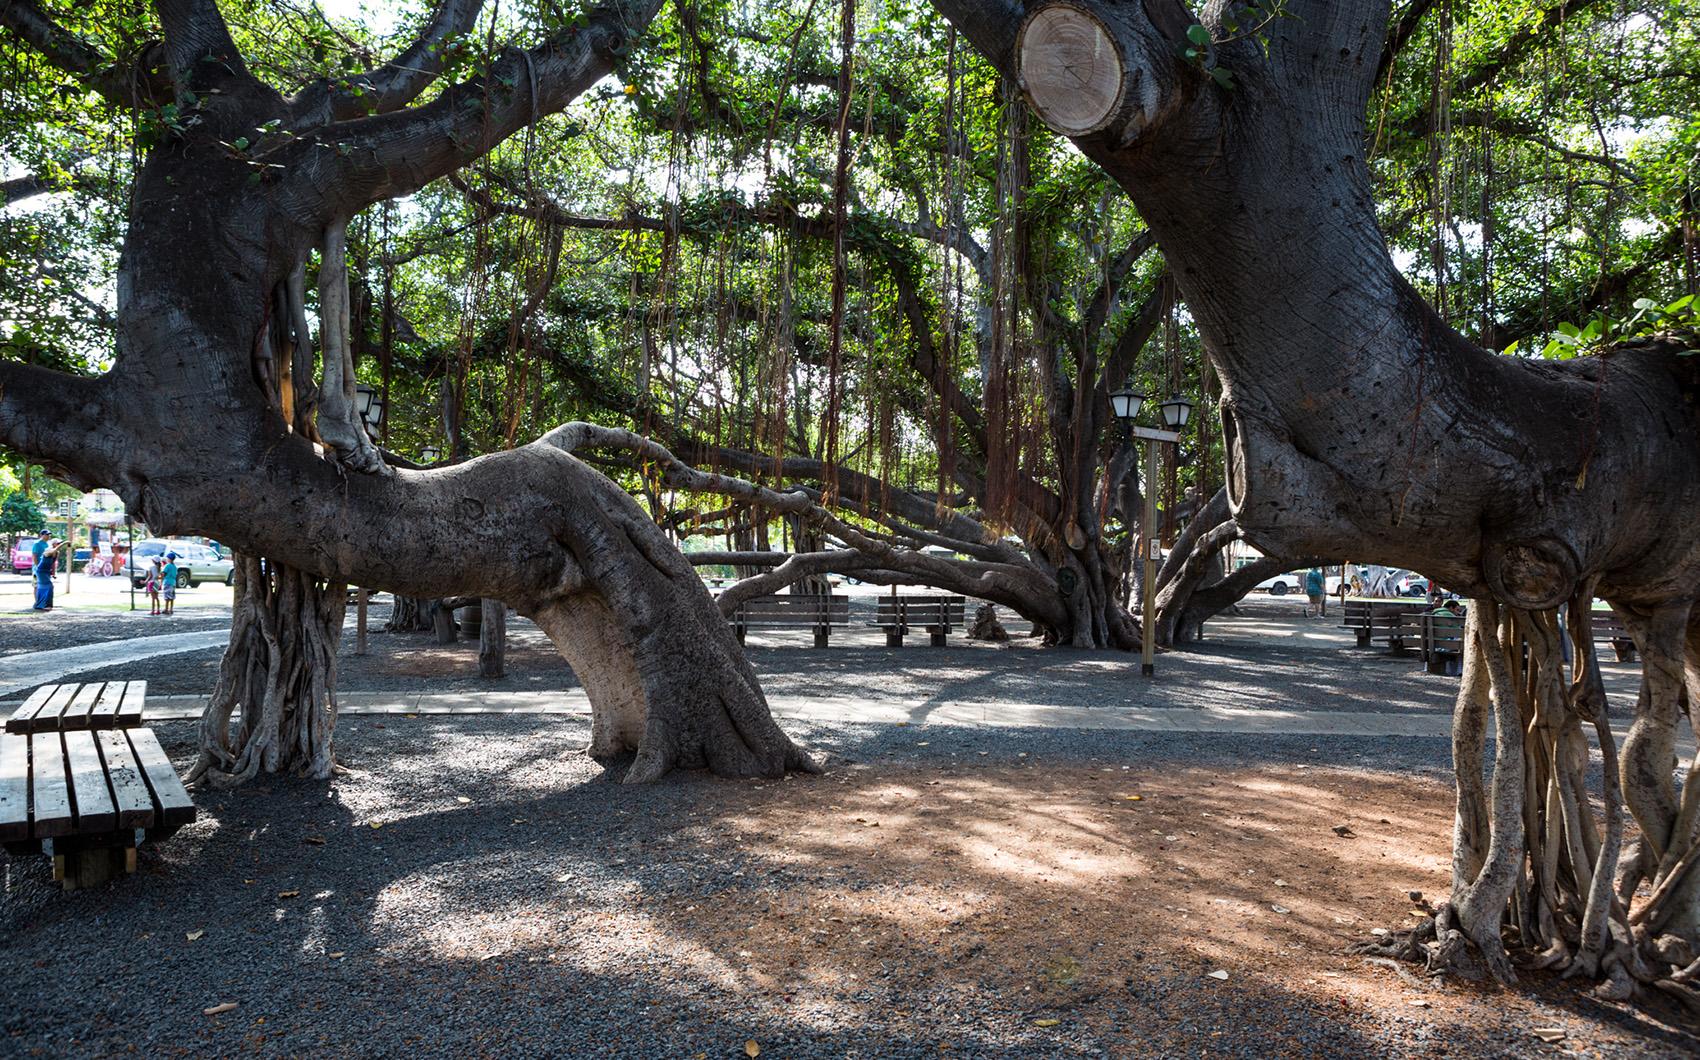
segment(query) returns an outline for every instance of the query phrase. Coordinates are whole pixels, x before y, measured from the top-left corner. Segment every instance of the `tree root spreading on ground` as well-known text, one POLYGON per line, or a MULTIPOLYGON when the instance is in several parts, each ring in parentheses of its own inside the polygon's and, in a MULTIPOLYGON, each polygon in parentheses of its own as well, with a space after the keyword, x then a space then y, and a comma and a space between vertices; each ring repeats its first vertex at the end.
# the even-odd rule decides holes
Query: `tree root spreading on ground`
POLYGON ((1353 947, 1355 953, 1423 964, 1430 974, 1516 982, 1515 966, 1595 981, 1599 997, 1623 1002, 1646 988, 1658 989, 1700 1013, 1700 872, 1700 838, 1696 828, 1700 789, 1691 763, 1678 796, 1675 783, 1677 727, 1700 688, 1700 640, 1685 604, 1644 611, 1619 608, 1645 659, 1635 719, 1619 759, 1592 635, 1591 608, 1598 580, 1586 579, 1567 601, 1567 628, 1574 658, 1566 661, 1559 607, 1528 610, 1481 597, 1472 602, 1466 624, 1464 671, 1455 707, 1453 733, 1456 795, 1452 893, 1420 925, 1353 947), (1590 726, 1601 756, 1603 777, 1597 814, 1587 784, 1590 726), (1496 747, 1490 783, 1484 782, 1485 742, 1491 715, 1496 747), (1624 809, 1634 817, 1641 834, 1624 857, 1624 809))

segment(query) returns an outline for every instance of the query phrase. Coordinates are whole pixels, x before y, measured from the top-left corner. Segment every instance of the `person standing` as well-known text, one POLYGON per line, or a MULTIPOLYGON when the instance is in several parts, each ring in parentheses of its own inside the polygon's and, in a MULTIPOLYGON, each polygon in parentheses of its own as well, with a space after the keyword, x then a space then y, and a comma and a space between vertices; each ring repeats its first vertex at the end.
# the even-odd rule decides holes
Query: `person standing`
POLYGON ((33 609, 39 611, 51 610, 53 603, 53 578, 56 566, 56 549, 48 531, 44 529, 39 532, 38 540, 31 546, 32 562, 32 574, 35 586, 33 609))
POLYGON ((166 562, 162 572, 161 583, 164 606, 162 614, 169 617, 174 614, 174 604, 177 590, 178 570, 175 561, 177 557, 176 552, 167 552, 165 558, 166 562))
POLYGON ((1319 567, 1312 567, 1305 576, 1305 587, 1309 602, 1306 615, 1320 618, 1326 615, 1326 604, 1325 579, 1319 567))
POLYGON ((163 578, 162 559, 156 556, 151 562, 144 585, 144 589, 150 602, 150 615, 156 616, 161 614, 161 582, 163 578))

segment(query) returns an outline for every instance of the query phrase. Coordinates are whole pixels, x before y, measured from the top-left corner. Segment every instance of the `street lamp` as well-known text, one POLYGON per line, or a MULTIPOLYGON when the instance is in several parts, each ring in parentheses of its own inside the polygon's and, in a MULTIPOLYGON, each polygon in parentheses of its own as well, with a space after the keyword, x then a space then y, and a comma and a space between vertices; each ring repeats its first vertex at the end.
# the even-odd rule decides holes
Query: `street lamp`
POLYGON ((1178 430, 1187 426, 1193 407, 1193 403, 1176 393, 1158 407, 1167 430, 1140 427, 1132 423, 1147 400, 1144 395, 1127 388, 1109 394, 1113 414, 1134 437, 1146 442, 1146 471, 1145 510, 1142 531, 1146 536, 1144 545, 1142 676, 1154 676, 1155 586, 1157 575, 1157 559, 1162 540, 1154 533, 1156 523, 1156 482, 1158 470, 1157 443, 1178 444, 1178 430))
POLYGON ((1193 406, 1191 401, 1177 393, 1161 403, 1160 407, 1163 421, 1171 430, 1177 430, 1186 426, 1189 421, 1193 406))
POLYGON ((420 462, 423 464, 436 464, 441 458, 441 450, 435 445, 429 444, 420 449, 420 462))
POLYGON ((373 413, 374 407, 378 400, 378 394, 376 388, 370 385, 362 383, 355 386, 355 397, 357 410, 362 421, 369 423, 374 419, 373 413))
POLYGON ((1130 389, 1123 389, 1110 393, 1109 398, 1114 416, 1125 425, 1129 425, 1138 415, 1146 399, 1145 395, 1130 389))

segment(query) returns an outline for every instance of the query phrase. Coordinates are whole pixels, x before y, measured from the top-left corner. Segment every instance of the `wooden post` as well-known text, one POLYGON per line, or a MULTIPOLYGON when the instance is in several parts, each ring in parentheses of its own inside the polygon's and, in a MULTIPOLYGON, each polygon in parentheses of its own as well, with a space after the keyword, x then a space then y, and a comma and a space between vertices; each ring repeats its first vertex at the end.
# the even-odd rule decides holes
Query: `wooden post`
POLYGON ((368 599, 370 594, 366 588, 362 587, 357 590, 357 631, 355 655, 367 655, 368 599))
POLYGON ((452 610, 440 600, 435 600, 431 602, 432 621, 436 642, 443 645, 452 644, 456 641, 456 627, 453 619, 452 610))
POLYGON ((481 677, 496 679, 505 676, 505 619, 507 606, 501 601, 486 597, 481 602, 481 620, 479 659, 479 672, 481 677))

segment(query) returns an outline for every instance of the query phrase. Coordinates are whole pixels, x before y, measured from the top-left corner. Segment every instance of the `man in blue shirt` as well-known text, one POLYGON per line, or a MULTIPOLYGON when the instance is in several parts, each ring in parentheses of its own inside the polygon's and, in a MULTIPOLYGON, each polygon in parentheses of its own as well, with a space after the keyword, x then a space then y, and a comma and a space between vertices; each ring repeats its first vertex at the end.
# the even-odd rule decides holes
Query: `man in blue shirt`
POLYGON ((162 593, 164 601, 164 614, 168 616, 174 613, 174 603, 177 589, 178 571, 175 561, 177 557, 175 552, 167 552, 165 557, 166 561, 162 576, 162 593))
POLYGON ((35 593, 33 609, 39 611, 51 610, 53 605, 53 577, 55 572, 57 554, 47 530, 43 529, 39 534, 39 538, 32 546, 32 571, 35 581, 35 593))

